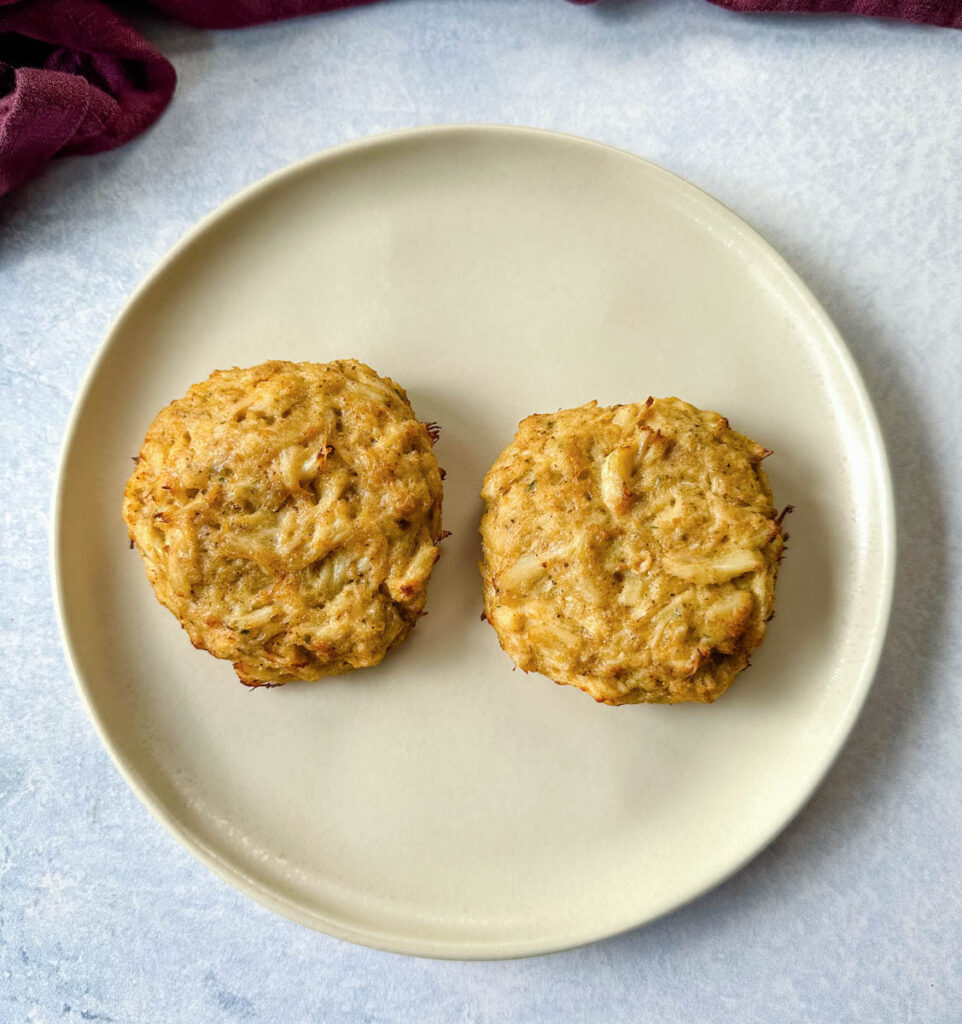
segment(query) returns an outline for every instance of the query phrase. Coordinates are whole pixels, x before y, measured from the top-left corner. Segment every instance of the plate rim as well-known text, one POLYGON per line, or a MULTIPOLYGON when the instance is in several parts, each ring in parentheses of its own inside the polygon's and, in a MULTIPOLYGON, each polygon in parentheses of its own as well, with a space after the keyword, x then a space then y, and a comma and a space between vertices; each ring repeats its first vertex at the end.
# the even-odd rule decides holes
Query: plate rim
POLYGON ((50 511, 49 555, 54 608, 61 645, 77 692, 99 739, 123 779, 156 821, 196 858, 222 880, 261 905, 315 931, 373 949, 431 959, 474 960, 514 959, 560 952, 626 933, 682 908, 727 881, 763 851, 789 826, 826 778, 853 729, 876 676, 888 630, 894 595, 897 549, 894 491, 885 441, 871 397, 852 354, 836 326, 810 289, 782 255, 750 224, 714 196, 677 174, 622 147, 562 131, 522 125, 475 122, 454 122, 397 129, 349 140, 303 157, 242 188, 194 223, 125 297, 84 372, 69 413, 57 459, 50 511), (600 148, 639 163, 723 222, 747 252, 757 256, 793 293, 822 333, 822 342, 834 355, 857 402, 856 410, 866 432, 874 479, 884 498, 877 510, 881 544, 881 585, 860 672, 843 715, 797 796, 768 831, 684 898, 654 914, 619 929, 597 928, 534 942, 527 940, 472 941, 427 939, 355 927, 321 913, 307 912, 297 901, 285 897, 227 861, 166 810, 110 738, 79 667, 68 626, 61 551, 65 494, 65 470, 91 389, 106 355, 116 342, 131 310, 175 261, 211 227, 263 193, 300 174, 341 157, 377 147, 447 135, 541 137, 579 147, 600 148))

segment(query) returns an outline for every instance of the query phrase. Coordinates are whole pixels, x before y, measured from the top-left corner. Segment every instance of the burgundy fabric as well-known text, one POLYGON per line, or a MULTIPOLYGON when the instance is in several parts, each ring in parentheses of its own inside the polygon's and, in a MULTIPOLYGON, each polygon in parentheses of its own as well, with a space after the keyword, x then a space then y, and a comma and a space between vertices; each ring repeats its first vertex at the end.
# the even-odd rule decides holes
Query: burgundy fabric
POLYGON ((186 23, 201 28, 234 28, 375 2, 378 0, 150 0, 153 4, 186 23))
POLYGON ((176 79, 172 65, 121 18, 99 0, 27 0, 15 4, 0 0, 0 195, 38 173, 49 159, 57 155, 92 153, 116 147, 141 132, 161 114, 173 92, 176 79))
MULTIPOLYGON (((175 88, 175 71, 168 61, 101 0, 0 0, 0 195, 37 174, 50 159, 61 155, 97 152, 119 146, 145 129, 163 112, 175 88)), ((846 13, 902 19, 962 29, 962 0, 710 0, 716 4, 739 12, 846 13)), ((369 3, 377 0, 152 0, 153 4, 179 20, 201 28, 230 28, 369 3)), ((595 0, 569 0, 586 5, 595 0)))
POLYGON ((962 0, 709 0, 714 4, 734 11, 746 13, 789 13, 850 14, 911 21, 945 27, 962 28, 962 0))

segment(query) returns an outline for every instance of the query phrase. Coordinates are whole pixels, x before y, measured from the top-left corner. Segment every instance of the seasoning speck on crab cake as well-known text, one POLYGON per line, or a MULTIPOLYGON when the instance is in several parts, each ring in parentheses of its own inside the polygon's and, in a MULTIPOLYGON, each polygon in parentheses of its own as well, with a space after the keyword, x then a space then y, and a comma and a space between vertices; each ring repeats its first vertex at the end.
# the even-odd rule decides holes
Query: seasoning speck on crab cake
POLYGON ((711 702, 724 693, 763 639, 774 608, 775 577, 785 539, 761 462, 770 451, 730 428, 726 418, 671 397, 642 403, 600 408, 597 403, 523 419, 514 441, 499 456, 483 481, 482 563, 485 614, 502 646, 519 667, 577 687, 606 704, 711 702))
POLYGON ((122 514, 158 599, 176 616, 195 646, 232 662, 240 681, 249 686, 276 685, 293 680, 310 680, 376 664, 407 635, 424 609, 427 583, 440 549, 442 477, 432 449, 432 427, 417 420, 404 389, 357 360, 343 360, 324 364, 272 361, 251 368, 217 371, 161 411, 149 429, 125 491, 122 514))

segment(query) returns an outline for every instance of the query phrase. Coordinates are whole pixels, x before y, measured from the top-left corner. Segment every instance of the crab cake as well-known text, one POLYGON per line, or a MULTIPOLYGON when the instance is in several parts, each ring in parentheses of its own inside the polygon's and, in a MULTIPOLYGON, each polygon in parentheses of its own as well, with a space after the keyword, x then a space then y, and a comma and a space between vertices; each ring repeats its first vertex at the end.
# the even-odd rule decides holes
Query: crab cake
POLYGON ((483 482, 482 563, 485 612, 503 647, 519 667, 578 687, 605 704, 711 702, 724 692, 764 638, 766 621, 773 615, 776 571, 784 538, 761 461, 771 452, 730 428, 727 419, 672 397, 645 403, 602 408, 595 403, 523 420, 515 439, 496 460, 483 482))
POLYGON ((345 360, 322 364, 274 361, 250 368, 218 371, 160 412, 149 429, 124 495, 123 516, 158 599, 177 617, 194 645, 233 663, 239 679, 249 687, 312 679, 376 664, 409 633, 423 610, 429 576, 440 552, 442 476, 432 450, 433 426, 418 422, 404 389, 360 362, 345 360))

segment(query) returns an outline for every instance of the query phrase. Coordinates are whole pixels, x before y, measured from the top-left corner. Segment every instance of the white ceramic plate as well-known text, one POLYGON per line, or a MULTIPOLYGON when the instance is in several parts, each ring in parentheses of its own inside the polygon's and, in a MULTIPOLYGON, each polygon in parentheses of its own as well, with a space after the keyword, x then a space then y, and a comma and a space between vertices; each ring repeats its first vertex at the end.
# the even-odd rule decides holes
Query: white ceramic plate
POLYGON ((877 423, 852 361, 824 312, 782 259, 738 218, 694 187, 645 161, 601 145, 545 132, 491 126, 412 130, 342 146, 279 172, 225 205, 181 242, 130 300, 89 372, 65 444, 55 508, 54 564, 65 643, 79 686, 104 743, 142 801, 191 851, 230 883, 271 908, 332 935, 386 949, 430 956, 489 958, 541 953, 586 942, 648 921, 714 886, 767 844, 808 798, 848 733, 870 685, 887 621, 893 580, 894 533, 890 485, 877 423), (156 411, 216 368, 277 358, 321 361, 356 356, 406 385, 419 416, 442 423, 439 462, 448 469, 443 517, 452 534, 430 585, 427 618, 381 666, 331 681, 248 692, 226 664, 193 649, 173 617, 156 602, 120 518, 121 493, 145 431, 156 411), (477 529, 480 479, 524 415, 586 402, 637 402, 649 394, 678 396, 728 415, 734 426, 776 450, 767 463, 777 501, 797 506, 779 584, 777 617, 749 672, 714 706, 604 708, 577 690, 514 672, 481 614, 477 529))

